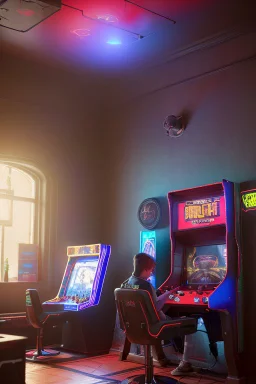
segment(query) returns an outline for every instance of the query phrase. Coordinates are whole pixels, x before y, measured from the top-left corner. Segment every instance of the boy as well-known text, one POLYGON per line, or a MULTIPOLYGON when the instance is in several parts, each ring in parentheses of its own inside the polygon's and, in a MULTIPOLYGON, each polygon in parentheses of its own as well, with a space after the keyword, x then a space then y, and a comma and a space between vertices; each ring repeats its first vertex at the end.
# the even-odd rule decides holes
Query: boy
MULTIPOLYGON (((145 253, 140 253, 134 256, 133 261, 134 270, 130 278, 122 283, 121 288, 125 288, 142 289, 148 291, 152 297, 155 307, 158 312, 161 319, 164 320, 168 317, 163 313, 162 309, 168 298, 171 292, 167 291, 161 295, 157 297, 155 290, 148 280, 152 273, 155 267, 156 263, 154 258, 149 255, 145 253)), ((190 363, 188 362, 186 357, 187 353, 186 351, 189 346, 189 339, 190 335, 185 336, 185 337, 183 358, 180 363, 178 367, 171 372, 172 375, 186 375, 192 373, 193 369, 190 363)), ((160 365, 165 366, 168 362, 163 351, 161 341, 157 339, 154 347, 158 358, 160 365)), ((128 356, 130 348, 130 343, 126 337, 123 355, 128 356)))
MULTIPOLYGON (((121 288, 130 288, 147 290, 151 295, 155 306, 161 319, 164 320, 169 317, 162 312, 162 309, 168 298, 171 292, 167 291, 163 294, 157 297, 155 290, 148 280, 154 269, 156 264, 154 258, 145 253, 139 253, 133 257, 134 270, 132 276, 124 282, 122 283, 121 288)), ((205 325, 209 340, 211 353, 216 357, 216 352, 213 351, 216 347, 216 341, 221 340, 221 326, 218 313, 203 314, 202 317, 205 325)), ((191 344, 192 344, 191 339, 192 335, 186 335, 184 342, 184 350, 182 359, 178 367, 174 369, 171 373, 174 376, 184 376, 193 373, 193 368, 188 361, 189 357, 188 355, 191 344)), ((154 346, 159 362, 162 366, 167 365, 168 360, 165 357, 160 340, 156 340, 156 345, 154 346)), ((127 356, 129 354, 130 344, 126 338, 123 354, 127 356)))
POLYGON ((153 299, 154 304, 158 312, 161 319, 164 320, 166 319, 166 315, 161 311, 170 294, 169 290, 157 297, 155 290, 151 284, 148 280, 153 272, 155 268, 156 264, 155 259, 151 256, 145 253, 140 253, 134 256, 133 261, 134 270, 130 278, 126 280, 126 281, 122 283, 121 288, 126 288, 141 289, 145 290, 149 292, 153 299))

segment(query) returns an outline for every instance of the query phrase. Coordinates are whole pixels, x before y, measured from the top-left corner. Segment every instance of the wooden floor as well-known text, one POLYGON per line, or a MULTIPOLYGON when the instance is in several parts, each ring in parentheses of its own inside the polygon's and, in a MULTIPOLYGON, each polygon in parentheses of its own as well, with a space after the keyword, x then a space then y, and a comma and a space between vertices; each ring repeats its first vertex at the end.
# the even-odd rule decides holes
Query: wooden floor
MULTIPOLYGON (((124 379, 144 372, 143 366, 130 362, 123 362, 118 360, 118 354, 112 353, 108 355, 86 358, 84 356, 62 353, 48 362, 42 362, 38 363, 30 362, 26 362, 26 384, 55 384, 59 383, 64 384, 117 384, 124 379)), ((194 376, 184 377, 176 377, 177 382, 188 384, 220 384, 224 383, 224 379, 203 375, 195 374, 194 376)), ((166 368, 155 368, 155 374, 158 374, 171 377, 170 372, 172 368, 168 367, 166 368)))

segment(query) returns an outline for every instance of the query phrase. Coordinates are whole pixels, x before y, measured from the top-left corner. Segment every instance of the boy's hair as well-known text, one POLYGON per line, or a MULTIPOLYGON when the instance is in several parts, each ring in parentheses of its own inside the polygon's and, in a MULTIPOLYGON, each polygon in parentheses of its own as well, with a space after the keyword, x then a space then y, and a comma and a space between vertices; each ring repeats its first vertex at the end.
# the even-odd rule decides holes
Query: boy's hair
POLYGON ((133 259, 134 270, 133 275, 139 277, 143 271, 143 270, 147 270, 153 268, 151 267, 155 267, 156 263, 153 257, 145 253, 139 253, 135 255, 133 259))

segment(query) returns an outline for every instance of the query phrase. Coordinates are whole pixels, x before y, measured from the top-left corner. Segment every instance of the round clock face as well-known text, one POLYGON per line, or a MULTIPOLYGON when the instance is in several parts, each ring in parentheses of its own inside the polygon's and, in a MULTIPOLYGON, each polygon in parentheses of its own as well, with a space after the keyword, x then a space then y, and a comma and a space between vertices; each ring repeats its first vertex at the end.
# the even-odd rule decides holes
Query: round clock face
POLYGON ((139 207, 138 212, 138 217, 139 221, 144 228, 148 229, 152 229, 156 227, 160 220, 161 213, 160 208, 159 202, 155 199, 151 198, 153 199, 147 199, 142 202, 139 207))

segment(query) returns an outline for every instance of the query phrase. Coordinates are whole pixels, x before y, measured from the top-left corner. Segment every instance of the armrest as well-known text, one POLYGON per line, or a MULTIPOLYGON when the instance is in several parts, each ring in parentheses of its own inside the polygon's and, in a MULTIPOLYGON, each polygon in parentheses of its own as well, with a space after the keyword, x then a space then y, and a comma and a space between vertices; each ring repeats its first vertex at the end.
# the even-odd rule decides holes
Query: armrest
POLYGON ((57 312, 43 312, 42 315, 39 316, 40 322, 43 326, 46 322, 52 318, 60 318, 65 315, 67 315, 68 311, 61 311, 57 312))
POLYGON ((197 331, 197 320, 198 319, 186 317, 188 318, 175 318, 177 319, 159 321, 159 322, 149 327, 149 331, 151 335, 152 336, 156 338, 162 339, 175 337, 193 333, 197 331))

